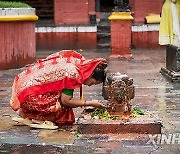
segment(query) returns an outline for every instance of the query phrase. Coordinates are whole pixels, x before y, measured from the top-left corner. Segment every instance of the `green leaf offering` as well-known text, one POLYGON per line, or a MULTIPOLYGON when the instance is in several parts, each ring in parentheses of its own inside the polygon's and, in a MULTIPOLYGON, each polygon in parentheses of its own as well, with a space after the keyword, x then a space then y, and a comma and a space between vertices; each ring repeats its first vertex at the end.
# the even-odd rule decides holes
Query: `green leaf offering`
POLYGON ((97 108, 92 112, 90 114, 92 119, 98 119, 111 120, 109 119, 115 120, 118 118, 114 116, 111 116, 106 109, 101 109, 97 108))
POLYGON ((144 115, 145 113, 140 109, 136 107, 133 108, 133 112, 134 112, 138 115, 144 115))

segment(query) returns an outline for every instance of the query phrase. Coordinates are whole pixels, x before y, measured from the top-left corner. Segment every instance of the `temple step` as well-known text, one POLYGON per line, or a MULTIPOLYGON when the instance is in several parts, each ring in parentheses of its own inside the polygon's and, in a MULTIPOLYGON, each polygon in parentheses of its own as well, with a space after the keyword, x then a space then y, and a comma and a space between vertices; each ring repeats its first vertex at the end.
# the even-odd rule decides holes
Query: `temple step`
POLYGON ((103 12, 105 13, 101 13, 101 17, 100 21, 97 25, 97 48, 100 49, 109 49, 110 47, 110 21, 108 20, 108 16, 111 14, 108 12, 103 12))

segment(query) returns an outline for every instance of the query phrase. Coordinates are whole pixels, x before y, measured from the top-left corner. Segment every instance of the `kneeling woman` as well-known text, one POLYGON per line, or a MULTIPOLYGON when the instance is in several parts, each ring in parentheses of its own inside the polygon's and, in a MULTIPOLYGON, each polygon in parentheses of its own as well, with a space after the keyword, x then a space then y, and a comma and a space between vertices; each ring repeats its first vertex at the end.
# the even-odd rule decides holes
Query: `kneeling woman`
POLYGON ((35 63, 30 66, 24 71, 16 76, 13 84, 12 91, 12 96, 10 102, 12 109, 16 111, 19 115, 25 118, 36 120, 49 121, 56 123, 57 125, 70 124, 75 123, 75 117, 72 108, 84 106, 89 106, 101 108, 106 107, 102 104, 96 100, 89 101, 73 99, 73 93, 74 89, 79 88, 84 84, 89 86, 98 84, 103 82, 106 76, 105 69, 107 66, 107 62, 104 58, 100 58, 89 60, 85 60, 83 56, 75 51, 70 50, 63 50, 35 63))

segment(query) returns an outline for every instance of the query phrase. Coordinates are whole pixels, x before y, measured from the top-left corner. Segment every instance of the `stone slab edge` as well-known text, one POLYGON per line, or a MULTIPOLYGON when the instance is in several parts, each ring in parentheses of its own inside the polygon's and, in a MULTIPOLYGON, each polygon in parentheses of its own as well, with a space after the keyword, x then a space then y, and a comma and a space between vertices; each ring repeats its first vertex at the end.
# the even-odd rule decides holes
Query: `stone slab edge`
POLYGON ((35 13, 35 8, 0 8, 0 16, 4 16, 15 15, 34 15, 35 13))
POLYGON ((160 134, 161 132, 162 122, 156 117, 146 117, 145 115, 145 117, 141 119, 141 117, 137 120, 133 120, 129 122, 124 122, 121 120, 111 120, 107 121, 105 120, 101 120, 91 119, 87 120, 83 118, 79 118, 77 122, 78 127, 77 129, 79 133, 86 134, 104 134, 111 133, 115 134, 128 133, 150 134, 160 134))

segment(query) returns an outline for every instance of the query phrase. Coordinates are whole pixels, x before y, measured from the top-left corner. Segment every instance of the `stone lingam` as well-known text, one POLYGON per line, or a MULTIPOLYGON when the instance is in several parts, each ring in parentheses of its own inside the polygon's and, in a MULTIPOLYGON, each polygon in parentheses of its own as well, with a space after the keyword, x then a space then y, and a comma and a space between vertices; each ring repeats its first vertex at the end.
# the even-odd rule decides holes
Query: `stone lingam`
POLYGON ((133 99, 135 95, 135 88, 133 84, 133 79, 128 77, 126 74, 122 74, 118 72, 119 73, 113 73, 108 76, 107 77, 105 82, 103 86, 102 93, 103 98, 108 101, 108 112, 112 115, 120 115, 118 116, 124 115, 128 115, 130 114, 132 110, 131 99, 133 99))
POLYGON ((101 116, 97 115, 104 109, 96 109, 92 111, 90 111, 86 108, 78 119, 77 122, 77 129, 78 133, 87 134, 104 134, 111 133, 115 134, 128 133, 153 134, 160 134, 162 125, 157 114, 155 115, 150 114, 150 115, 146 114, 144 115, 139 115, 136 117, 131 118, 131 112, 133 113, 131 102, 135 95, 135 88, 133 84, 133 79, 128 77, 128 75, 119 73, 113 73, 108 75, 103 85, 102 91, 102 95, 107 102, 107 110, 100 115, 101 116), (128 120, 123 120, 126 116, 128 120), (104 116, 103 119, 99 117, 104 116))

